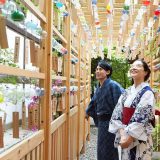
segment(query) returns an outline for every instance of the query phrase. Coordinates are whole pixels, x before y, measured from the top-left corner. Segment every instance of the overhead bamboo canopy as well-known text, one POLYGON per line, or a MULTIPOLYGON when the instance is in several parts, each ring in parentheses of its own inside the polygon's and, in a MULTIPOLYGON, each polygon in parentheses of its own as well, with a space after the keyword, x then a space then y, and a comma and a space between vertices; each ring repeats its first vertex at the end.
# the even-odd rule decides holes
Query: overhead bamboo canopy
MULTIPOLYGON (((124 49, 130 49, 134 51, 141 46, 142 48, 141 40, 145 38, 149 40, 155 35, 151 35, 156 34, 158 29, 160 9, 159 0, 80 0, 81 6, 89 26, 92 30, 93 39, 99 46, 104 45, 100 48, 109 47, 116 47, 118 52, 124 49), (151 34, 150 33, 150 32, 155 32, 151 34)), ((146 44, 144 39, 144 43, 146 44)))

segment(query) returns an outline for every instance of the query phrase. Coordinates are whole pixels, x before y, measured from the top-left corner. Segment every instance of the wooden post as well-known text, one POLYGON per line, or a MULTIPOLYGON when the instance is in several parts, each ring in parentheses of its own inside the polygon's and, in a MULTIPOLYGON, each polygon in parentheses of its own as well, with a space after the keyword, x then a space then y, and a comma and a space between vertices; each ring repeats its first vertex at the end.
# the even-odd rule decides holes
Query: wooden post
MULTIPOLYGON (((44 83, 45 93, 43 104, 44 106, 42 111, 41 109, 41 126, 43 127, 44 131, 44 151, 43 158, 41 159, 51 160, 51 120, 51 80, 51 67, 52 49, 52 40, 53 24, 53 2, 51 1, 47 1, 47 0, 45 1, 44 10, 44 14, 47 18, 47 23, 41 23, 41 26, 43 26, 47 33, 47 37, 42 41, 41 49, 42 47, 44 55, 43 58, 43 63, 44 67, 42 71, 44 71, 45 75, 45 79, 44 83)), ((41 83, 42 85, 42 82, 41 83)))
POLYGON ((13 112, 13 138, 19 138, 19 112, 13 112))
MULTIPOLYGON (((71 24, 71 17, 69 16, 67 17, 66 17, 64 25, 66 25, 66 31, 63 33, 67 34, 65 36, 67 40, 68 44, 67 42, 67 47, 68 53, 69 54, 65 55, 65 76, 68 77, 66 81, 67 92, 66 97, 66 135, 65 152, 65 159, 69 160, 70 158, 70 137, 69 139, 70 133, 70 71, 71 65, 70 61, 71 57, 71 26, 70 28, 71 24)), ((69 1, 67 6, 67 10, 70 14, 71 5, 71 1, 69 1)))
POLYGON ((2 117, 0 117, 0 148, 3 148, 4 147, 3 136, 3 128, 2 117))
POLYGON ((81 75, 80 77, 81 73, 80 65, 81 63, 81 41, 80 43, 81 36, 81 32, 80 23, 78 20, 78 27, 79 25, 78 30, 79 34, 78 41, 78 51, 77 49, 78 53, 78 59, 77 68, 78 72, 77 76, 78 80, 78 91, 77 95, 78 101, 78 113, 77 128, 77 159, 79 159, 80 142, 80 132, 79 134, 80 130, 80 108, 81 110, 80 105, 81 101, 80 103, 80 96, 81 98, 80 94, 81 90, 80 92, 81 81, 80 83, 81 79, 80 80, 81 75))

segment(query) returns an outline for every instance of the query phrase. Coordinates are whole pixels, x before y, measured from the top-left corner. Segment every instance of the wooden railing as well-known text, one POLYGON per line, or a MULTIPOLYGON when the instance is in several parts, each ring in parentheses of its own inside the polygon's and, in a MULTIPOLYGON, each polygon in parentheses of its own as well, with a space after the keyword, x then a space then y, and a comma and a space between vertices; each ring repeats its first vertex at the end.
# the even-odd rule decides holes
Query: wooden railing
POLYGON ((42 160, 44 159, 43 155, 44 157, 44 134, 43 130, 40 130, 28 138, 21 142, 16 145, 10 149, 9 149, 5 152, 1 154, 0 155, 0 160, 42 160))

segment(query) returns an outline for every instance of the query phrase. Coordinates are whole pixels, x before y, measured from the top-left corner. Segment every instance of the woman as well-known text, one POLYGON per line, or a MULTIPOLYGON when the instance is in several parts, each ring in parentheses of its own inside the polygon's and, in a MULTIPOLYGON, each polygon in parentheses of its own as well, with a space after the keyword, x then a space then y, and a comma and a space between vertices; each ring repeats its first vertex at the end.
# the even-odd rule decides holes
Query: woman
POLYGON ((152 148, 152 140, 151 135, 154 123, 152 123, 154 119, 154 111, 153 107, 155 102, 154 95, 149 85, 146 81, 147 81, 150 75, 150 70, 146 62, 142 60, 137 60, 131 65, 130 72, 133 81, 133 85, 126 90, 120 97, 116 106, 113 112, 109 127, 109 132, 116 134, 115 143, 115 147, 119 147, 119 159, 124 160, 151 160, 152 148))

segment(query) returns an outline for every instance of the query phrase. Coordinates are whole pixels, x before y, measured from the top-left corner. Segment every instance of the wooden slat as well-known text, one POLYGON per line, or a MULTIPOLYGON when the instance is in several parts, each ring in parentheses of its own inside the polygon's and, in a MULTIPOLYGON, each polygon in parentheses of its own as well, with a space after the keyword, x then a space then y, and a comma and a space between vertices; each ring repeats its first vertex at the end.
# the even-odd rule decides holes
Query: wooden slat
POLYGON ((31 160, 31 153, 30 153, 26 155, 25 160, 31 160))
POLYGON ((15 68, 7 66, 0 65, 0 74, 5 74, 9 75, 22 76, 30 78, 34 78, 45 79, 45 74, 43 73, 29 71, 17 68, 15 68))
POLYGON ((47 23, 46 17, 42 14, 38 8, 29 0, 21 0, 21 1, 32 13, 42 21, 45 23, 47 23))
POLYGON ((72 78, 70 78, 70 82, 78 82, 78 79, 72 78))
POLYGON ((64 114, 62 115, 55 120, 51 123, 51 134, 61 126, 66 120, 66 114, 64 114))
POLYGON ((78 51, 72 46, 71 45, 71 50, 77 54, 78 56, 78 51))
POLYGON ((41 145, 40 149, 41 148, 40 156, 40 160, 44 160, 44 143, 41 143, 40 147, 41 145))
POLYGON ((36 160, 36 150, 34 150, 36 149, 32 150, 32 160, 36 160))
POLYGON ((21 142, 9 149, 5 152, 1 154, 0 155, 0 160, 16 160, 20 159, 30 152, 36 147, 42 143, 43 140, 44 142, 44 134, 43 130, 41 130, 35 133, 35 134, 21 142))
POLYGON ((71 117, 78 112, 78 107, 76 105, 75 107, 71 109, 70 114, 71 117))
POLYGON ((52 79, 55 80, 59 80, 59 79, 63 81, 66 81, 67 79, 67 77, 60 76, 52 75, 52 79))
POLYGON ((37 146, 36 151, 36 160, 40 160, 40 146, 37 146))
POLYGON ((15 32, 20 34, 29 39, 34 40, 34 42, 38 43, 39 45, 40 43, 40 39, 35 36, 32 34, 28 32, 22 28, 21 28, 17 25, 11 21, 7 19, 6 18, 6 23, 7 27, 13 31, 15 31, 15 32))
POLYGON ((53 27, 53 31, 66 45, 68 43, 66 39, 58 30, 54 25, 53 27))
POLYGON ((71 56, 74 58, 78 58, 78 57, 74 55, 71 53, 71 56))

